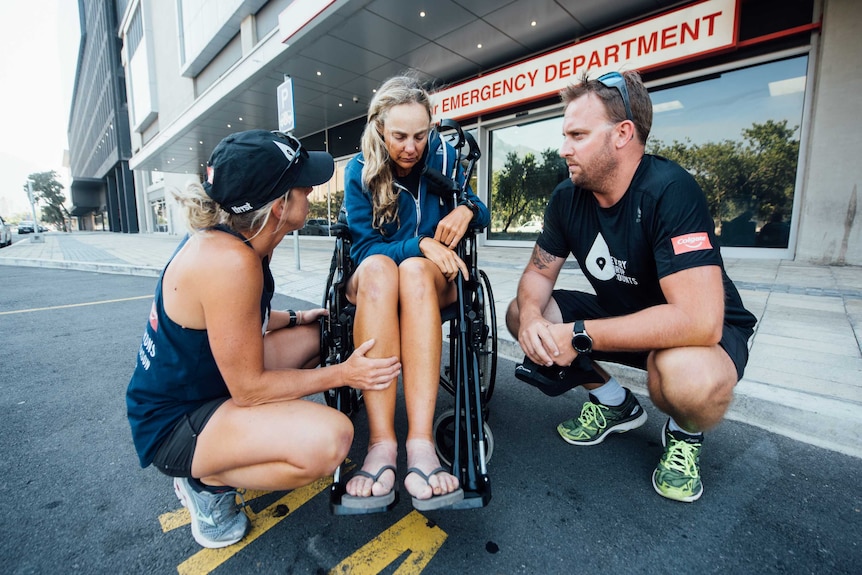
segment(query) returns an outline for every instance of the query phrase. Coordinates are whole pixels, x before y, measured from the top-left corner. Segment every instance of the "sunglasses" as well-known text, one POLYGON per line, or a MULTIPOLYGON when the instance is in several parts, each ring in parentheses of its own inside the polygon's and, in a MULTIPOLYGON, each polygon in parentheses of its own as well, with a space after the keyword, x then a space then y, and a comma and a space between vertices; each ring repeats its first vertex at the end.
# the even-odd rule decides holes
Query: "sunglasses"
POLYGON ((628 120, 633 122, 633 117, 631 111, 630 102, 625 79, 619 72, 610 72, 599 77, 597 81, 606 87, 616 89, 620 94, 623 100, 625 106, 626 116, 628 120))
POLYGON ((284 143, 290 151, 283 149, 286 157, 292 154, 287 165, 277 179, 267 195, 271 195, 274 190, 281 184, 288 172, 298 164, 302 156, 307 156, 307 152, 303 149, 300 141, 292 135, 277 131, 272 131, 272 134, 280 140, 286 140, 284 143))

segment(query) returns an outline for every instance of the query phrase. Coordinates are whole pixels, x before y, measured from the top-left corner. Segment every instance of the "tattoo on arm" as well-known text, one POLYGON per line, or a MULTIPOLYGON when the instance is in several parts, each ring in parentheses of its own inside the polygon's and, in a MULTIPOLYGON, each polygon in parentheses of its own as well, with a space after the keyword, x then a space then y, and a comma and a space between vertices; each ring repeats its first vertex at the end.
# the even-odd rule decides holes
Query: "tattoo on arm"
POLYGON ((558 258, 544 250, 539 246, 535 244, 533 251, 531 260, 533 265, 540 270, 547 269, 549 265, 558 258))

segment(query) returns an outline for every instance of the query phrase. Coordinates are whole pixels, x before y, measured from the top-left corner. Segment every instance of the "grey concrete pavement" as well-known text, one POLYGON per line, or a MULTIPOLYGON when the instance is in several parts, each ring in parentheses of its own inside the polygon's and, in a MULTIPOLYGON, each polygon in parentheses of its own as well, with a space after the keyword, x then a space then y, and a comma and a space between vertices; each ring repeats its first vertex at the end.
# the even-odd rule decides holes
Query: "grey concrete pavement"
MULTIPOLYGON (((862 266, 823 266, 784 260, 730 259, 724 261, 729 275, 735 282, 746 306, 759 320, 751 343, 751 358, 727 417, 802 441, 857 457, 862 455, 862 266)), ((69 234, 50 232, 42 235, 44 242, 36 243, 26 238, 0 251, 0 265, 64 268, 105 273, 157 276, 177 245, 180 237, 160 234, 121 234, 106 232, 77 232, 69 234)), ((320 305, 332 252, 332 239, 300 236, 296 245, 294 237, 287 237, 277 249, 271 265, 279 293, 320 305)), ((482 246, 479 250, 480 267, 485 270, 491 281, 496 307, 501 355, 518 361, 523 357, 518 346, 504 328, 503 314, 516 289, 518 280, 531 248, 482 246)), ((646 396, 644 372, 609 364, 609 370, 641 396, 646 396)), ((590 290, 588 282, 576 265, 566 265, 558 283, 561 288, 590 290)))

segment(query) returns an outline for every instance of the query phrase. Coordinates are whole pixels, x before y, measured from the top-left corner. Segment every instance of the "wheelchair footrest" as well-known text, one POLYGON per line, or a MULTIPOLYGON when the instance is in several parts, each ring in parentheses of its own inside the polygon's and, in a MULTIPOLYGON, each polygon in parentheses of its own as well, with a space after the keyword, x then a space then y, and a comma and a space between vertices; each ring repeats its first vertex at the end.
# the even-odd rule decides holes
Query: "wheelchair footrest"
POLYGON ((481 475, 478 480, 479 485, 473 490, 469 490, 464 486, 464 499, 449 507, 444 508, 440 510, 451 510, 474 509, 481 508, 487 506, 491 499, 491 491, 490 478, 486 475, 481 475))

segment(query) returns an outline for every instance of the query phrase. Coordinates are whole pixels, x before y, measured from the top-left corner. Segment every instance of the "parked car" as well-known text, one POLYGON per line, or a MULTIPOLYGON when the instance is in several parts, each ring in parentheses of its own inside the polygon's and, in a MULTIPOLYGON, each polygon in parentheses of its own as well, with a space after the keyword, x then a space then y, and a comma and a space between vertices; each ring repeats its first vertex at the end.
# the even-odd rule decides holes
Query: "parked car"
MULTIPOLYGON (((26 220, 19 222, 18 227, 18 234, 34 233, 34 226, 33 221, 26 220)), ((40 224, 39 227, 39 232, 42 233, 49 231, 48 228, 40 224)))
POLYGON ((543 221, 531 220, 513 230, 514 231, 520 233, 539 234, 543 229, 543 221))
POLYGON ((330 232, 330 226, 331 224, 329 220, 322 218, 317 219, 311 219, 307 220, 304 226, 299 230, 299 234, 302 235, 329 236, 330 232))
POLYGON ((0 248, 8 246, 12 244, 12 240, 11 227, 0 216, 0 248))

